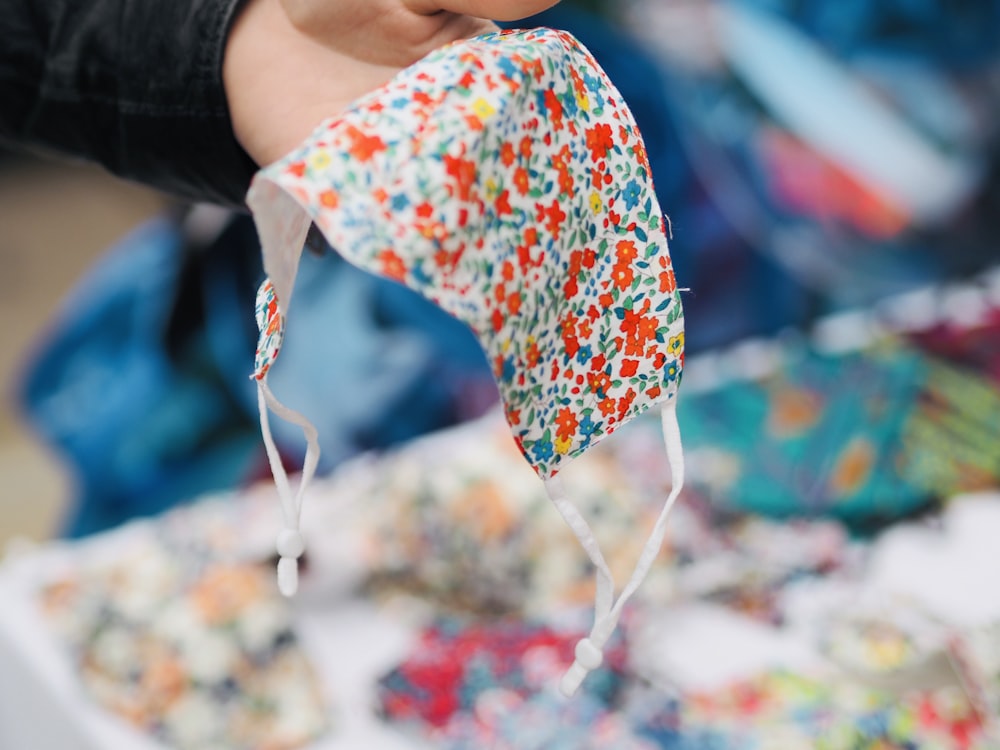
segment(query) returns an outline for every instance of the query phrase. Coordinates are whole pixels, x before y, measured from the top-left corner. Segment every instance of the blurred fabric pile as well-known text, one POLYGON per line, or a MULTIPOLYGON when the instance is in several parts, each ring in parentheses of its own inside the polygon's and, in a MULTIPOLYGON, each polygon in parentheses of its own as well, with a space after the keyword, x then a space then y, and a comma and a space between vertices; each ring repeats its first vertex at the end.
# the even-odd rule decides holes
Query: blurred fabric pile
MULTIPOLYGON (((303 523, 311 550, 300 599, 288 604, 273 587, 269 556, 278 517, 255 417, 253 296, 262 273, 251 220, 201 206, 159 218, 128 236, 82 281, 27 370, 19 393, 27 419, 73 468, 78 490, 60 542, 9 559, 0 570, 0 664, 0 695, 0 746, 22 747, 39 694, 64 707, 76 740, 49 726, 54 747, 300 748, 664 748, 668 750, 955 750, 1000 748, 1000 557, 1000 231, 1000 2, 821 0, 629 0, 562 4, 534 21, 577 34, 617 83, 643 131, 660 201, 673 222, 671 251, 685 298, 688 362, 678 406, 690 477, 659 564, 627 617, 623 634, 577 700, 562 703, 549 689, 569 661, 594 595, 589 564, 503 428, 491 373, 475 340, 460 324, 400 286, 365 275, 316 242, 299 275, 295 316, 270 386, 319 425, 326 479, 312 491, 303 523)), ((670 483, 654 424, 641 422, 565 474, 613 569, 630 570, 670 483)), ((275 425, 278 444, 290 462, 301 458, 295 430, 275 425)))
MULTIPOLYGON (((555 687, 588 623, 594 593, 589 560, 559 519, 511 441, 501 414, 494 410, 479 420, 389 452, 352 459, 312 489, 302 522, 310 550, 298 599, 285 600, 274 585, 271 545, 279 516, 270 486, 216 496, 84 540, 11 555, 0 571, 5 614, 0 620, 1 740, 11 745, 52 736, 60 748, 474 748, 690 748, 963 749, 996 747, 1000 701, 1000 598, 995 585, 1000 527, 1000 492, 957 495, 921 517, 863 536, 823 514, 784 521, 721 507, 694 485, 676 509, 656 572, 627 611, 623 628, 577 699, 561 699, 555 687), (40 711, 63 718, 41 729, 30 717, 40 711)), ((608 550, 613 570, 630 567, 656 515, 666 485, 656 420, 644 418, 562 473, 608 550)))

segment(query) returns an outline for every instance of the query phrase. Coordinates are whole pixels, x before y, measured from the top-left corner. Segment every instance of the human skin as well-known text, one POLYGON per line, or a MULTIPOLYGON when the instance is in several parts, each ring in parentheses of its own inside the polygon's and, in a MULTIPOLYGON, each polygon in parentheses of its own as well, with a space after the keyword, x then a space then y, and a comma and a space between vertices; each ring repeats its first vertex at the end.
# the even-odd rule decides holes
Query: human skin
POLYGON ((248 0, 235 22, 228 38, 223 67, 223 78, 235 134, 242 146, 259 165, 272 163, 303 141, 318 123, 345 109, 356 98, 388 82, 396 73, 442 45, 496 29, 491 20, 514 21, 556 5, 556 0, 248 0))

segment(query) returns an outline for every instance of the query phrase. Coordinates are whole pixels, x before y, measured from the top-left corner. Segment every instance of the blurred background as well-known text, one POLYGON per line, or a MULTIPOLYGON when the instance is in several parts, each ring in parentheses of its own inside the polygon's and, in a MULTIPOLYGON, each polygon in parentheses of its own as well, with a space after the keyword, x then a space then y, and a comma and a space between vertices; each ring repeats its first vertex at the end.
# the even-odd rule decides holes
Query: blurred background
POLYGON ((58 533, 63 515, 74 494, 71 468, 27 426, 17 402, 17 385, 30 358, 44 342, 61 301, 98 258, 125 233, 164 209, 164 199, 148 190, 122 182, 91 166, 47 161, 7 152, 0 155, 0 255, 4 263, 2 305, 4 317, 11 323, 0 358, 0 380, 3 396, 0 406, 0 472, 5 488, 0 508, 0 545, 20 535, 39 541, 58 533))
MULTIPOLYGON (((591 50, 630 104, 644 136, 660 203, 672 221, 671 255, 685 296, 688 358, 680 414, 691 478, 666 554, 674 576, 654 590, 695 607, 680 614, 645 610, 630 631, 640 643, 646 620, 684 643, 694 630, 742 645, 757 658, 742 672, 725 672, 710 648, 658 652, 650 671, 636 670, 626 653, 573 719, 543 701, 528 707, 540 725, 601 722, 618 747, 728 748, 995 748, 1000 690, 1000 590, 990 577, 1000 563, 987 538, 1000 530, 1000 4, 989 0, 733 0, 565 0, 531 23, 569 29, 591 50), (721 676, 699 682, 699 667, 721 676)), ((41 587, 43 605, 67 622, 74 608, 113 610, 123 571, 99 566, 90 578, 70 576, 51 539, 68 539, 73 568, 130 537, 140 551, 121 560, 168 560, 180 553, 210 560, 258 555, 254 532, 275 520, 252 499, 267 471, 248 374, 257 337, 251 307, 263 271, 251 221, 213 208, 183 206, 85 167, 3 153, 0 157, 0 308, 9 324, 0 363, 4 399, 0 419, 0 546, 25 537, 41 544, 36 574, 8 572, 20 596, 41 587), (201 501, 235 491, 242 511, 201 501), (169 511, 160 527, 128 524, 169 511), (248 539, 232 540, 227 523, 247 532, 248 539)), ((316 510, 315 528, 357 532, 341 551, 314 559, 316 577, 365 561, 365 591, 421 591, 437 614, 462 615, 419 635, 438 660, 423 673, 404 658, 375 665, 379 714, 429 746, 472 747, 491 741, 528 746, 516 727, 488 721, 473 675, 456 676, 445 655, 459 646, 477 654, 506 637, 517 660, 550 637, 541 625, 497 632, 471 615, 530 617, 587 601, 586 561, 556 544, 560 530, 532 531, 544 503, 523 488, 511 499, 501 480, 516 471, 501 458, 468 457, 461 489, 435 483, 416 438, 472 420, 480 452, 497 451, 493 377, 471 333, 403 288, 363 275, 317 244, 302 262, 296 315, 271 386, 322 427, 324 494, 339 503, 365 497, 372 508, 351 521, 316 510), (435 680, 460 682, 461 710, 422 703, 435 680), (505 533, 493 537, 470 520, 488 506, 505 533), (473 705, 480 723, 459 721, 473 705)), ((171 574, 170 596, 226 599, 235 623, 243 605, 268 622, 269 665, 310 686, 297 705, 312 707, 276 747, 301 747, 325 733, 322 668, 320 629, 341 627, 321 614, 275 615, 265 584, 231 566, 209 586, 204 569, 171 574), (233 605, 233 586, 257 593, 233 605)), ((171 747, 264 747, 197 712, 236 700, 207 687, 179 719, 165 720, 149 675, 93 668, 96 635, 109 621, 95 616, 62 633, 98 702, 171 747), (140 710, 115 692, 137 683, 155 695, 140 710)), ((592 503, 627 553, 651 511, 625 512, 632 497, 654 498, 668 480, 655 465, 653 441, 642 431, 580 484, 599 489, 592 503)), ((302 462, 296 430, 276 424, 276 439, 291 468, 302 462)), ((401 655, 408 643, 387 625, 383 636, 401 655)), ((366 730, 348 723, 329 748, 366 730)), ((145 579, 120 584, 131 597, 148 588, 145 579)), ((516 693, 498 669, 486 679, 516 693)), ((186 685, 215 685, 214 677, 186 677, 186 685)), ((565 746, 589 747, 583 735, 565 746)))

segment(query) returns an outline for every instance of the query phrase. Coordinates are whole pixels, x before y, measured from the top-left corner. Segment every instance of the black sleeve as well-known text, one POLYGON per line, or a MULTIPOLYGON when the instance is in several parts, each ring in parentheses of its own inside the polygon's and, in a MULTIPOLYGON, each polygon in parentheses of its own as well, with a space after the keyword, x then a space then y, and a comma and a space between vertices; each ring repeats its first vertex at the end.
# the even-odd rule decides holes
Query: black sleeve
POLYGON ((222 61, 226 36, 241 0, 0 0, 0 138, 96 161, 114 173, 188 199, 240 207, 256 166, 234 138, 222 83, 222 61))

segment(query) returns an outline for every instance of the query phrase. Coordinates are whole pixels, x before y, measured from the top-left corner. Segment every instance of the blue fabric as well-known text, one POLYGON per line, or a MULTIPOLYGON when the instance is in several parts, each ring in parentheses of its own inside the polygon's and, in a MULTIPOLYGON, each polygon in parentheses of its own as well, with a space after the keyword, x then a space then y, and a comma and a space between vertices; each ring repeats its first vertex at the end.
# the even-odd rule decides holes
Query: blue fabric
POLYGON ((236 408, 210 366, 203 341, 192 341, 181 362, 173 360, 163 344, 179 279, 182 244, 180 234, 170 221, 158 218, 127 236, 90 272, 62 307, 52 334, 26 372, 20 395, 25 413, 40 435, 63 453, 76 481, 77 498, 65 522, 64 532, 73 537, 95 532, 136 516, 156 513, 193 494, 231 485, 247 473, 257 445, 250 420, 236 408))

